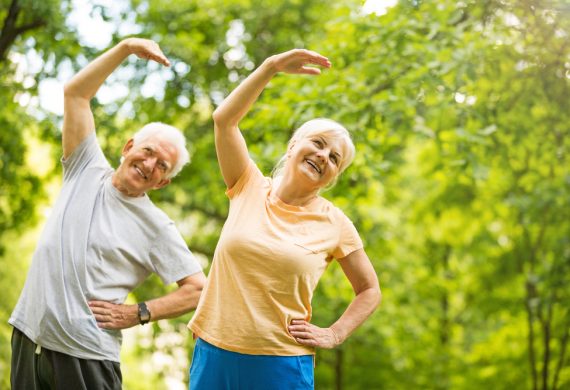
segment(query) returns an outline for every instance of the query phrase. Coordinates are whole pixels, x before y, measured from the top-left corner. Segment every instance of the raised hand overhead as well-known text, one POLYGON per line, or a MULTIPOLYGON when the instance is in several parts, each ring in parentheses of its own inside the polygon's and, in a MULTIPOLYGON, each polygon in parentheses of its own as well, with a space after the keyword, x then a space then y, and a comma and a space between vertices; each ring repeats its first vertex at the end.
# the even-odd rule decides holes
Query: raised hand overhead
POLYGON ((221 172, 227 187, 231 188, 246 168, 249 158, 245 141, 238 127, 239 122, 247 113, 253 104, 258 98, 269 81, 279 72, 294 74, 319 75, 321 71, 317 66, 331 68, 331 62, 324 56, 313 51, 302 49, 294 49, 289 51, 269 57, 232 92, 213 113, 215 128, 216 149, 221 172))
POLYGON ((327 57, 323 56, 316 52, 304 49, 294 49, 289 51, 269 57, 268 60, 277 72, 282 72, 292 74, 302 74, 317 75, 321 74, 321 70, 317 67, 307 66, 310 65, 317 65, 326 68, 331 68, 331 63, 327 57))
POLYGON ((124 41, 130 53, 133 54, 142 59, 151 60, 155 61, 165 66, 170 66, 170 62, 165 56, 157 43, 151 40, 139 38, 130 38, 124 41))
POLYGON ((143 59, 155 61, 166 66, 170 65, 157 43, 151 40, 139 38, 127 38, 100 56, 80 71, 64 87, 64 118, 62 134, 63 157, 67 158, 75 149, 91 132, 95 131, 95 124, 92 112, 90 108, 90 102, 106 79, 130 54, 134 54, 143 59))

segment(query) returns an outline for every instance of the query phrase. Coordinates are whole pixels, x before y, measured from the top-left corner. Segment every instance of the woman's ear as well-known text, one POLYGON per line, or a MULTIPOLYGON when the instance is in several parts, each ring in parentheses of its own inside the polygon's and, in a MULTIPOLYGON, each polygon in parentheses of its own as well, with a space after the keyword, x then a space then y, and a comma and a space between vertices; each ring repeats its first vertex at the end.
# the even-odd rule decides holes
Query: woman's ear
POLYGON ((291 154, 296 142, 296 140, 291 140, 288 145, 287 153, 287 157, 289 157, 291 154))

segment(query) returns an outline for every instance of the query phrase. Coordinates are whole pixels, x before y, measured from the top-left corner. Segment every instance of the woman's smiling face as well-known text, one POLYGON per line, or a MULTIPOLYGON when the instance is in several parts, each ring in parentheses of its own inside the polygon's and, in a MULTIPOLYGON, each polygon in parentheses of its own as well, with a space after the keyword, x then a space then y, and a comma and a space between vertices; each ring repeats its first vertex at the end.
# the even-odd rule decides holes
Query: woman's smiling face
POLYGON ((285 170, 297 177, 297 180, 309 180, 311 187, 324 188, 336 178, 339 172, 342 159, 342 140, 337 137, 332 137, 325 134, 317 134, 295 141, 290 145, 288 153, 289 157, 286 165, 285 170))

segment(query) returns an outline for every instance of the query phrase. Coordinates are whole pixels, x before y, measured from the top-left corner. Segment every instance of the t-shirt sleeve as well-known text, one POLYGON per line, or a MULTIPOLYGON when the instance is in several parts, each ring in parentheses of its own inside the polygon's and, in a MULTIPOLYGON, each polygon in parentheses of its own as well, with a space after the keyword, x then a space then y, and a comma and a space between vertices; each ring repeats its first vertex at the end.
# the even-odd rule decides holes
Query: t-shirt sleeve
POLYGON ((339 214, 338 223, 340 224, 338 245, 333 252, 333 257, 337 259, 341 259, 355 251, 363 248, 363 243, 353 223, 342 211, 338 210, 339 214))
POLYGON ((172 220, 167 227, 157 239, 150 252, 150 258, 154 268, 154 272, 160 277, 164 284, 168 285, 188 276, 192 275, 201 271, 202 269, 200 265, 192 253, 188 248, 180 233, 176 228, 172 220))
POLYGON ((93 166, 98 165, 104 168, 110 167, 97 141, 95 132, 92 132, 78 145, 71 155, 66 158, 61 157, 61 161, 63 168, 64 178, 64 182, 70 180, 78 174, 84 171, 87 166, 93 166))
POLYGON ((247 167, 239 178, 237 182, 230 188, 226 190, 226 195, 231 199, 235 198, 235 197, 247 192, 251 188, 254 186, 263 184, 266 179, 253 160, 250 159, 247 167))

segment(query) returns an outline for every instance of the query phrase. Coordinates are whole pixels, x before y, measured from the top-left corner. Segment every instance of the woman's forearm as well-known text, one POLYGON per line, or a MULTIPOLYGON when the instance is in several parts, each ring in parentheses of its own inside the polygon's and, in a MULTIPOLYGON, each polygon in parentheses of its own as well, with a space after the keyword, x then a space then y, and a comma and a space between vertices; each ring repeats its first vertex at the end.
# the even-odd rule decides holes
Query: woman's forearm
POLYGON ((337 344, 340 344, 346 340, 352 332, 358 328, 374 311, 380 303, 381 299, 381 292, 379 288, 369 288, 358 293, 342 315, 330 328, 335 334, 337 344))
POLYGON ((241 119, 247 114, 253 104, 258 98, 267 84, 277 72, 272 63, 271 57, 269 57, 236 88, 230 94, 213 113, 214 122, 221 128, 236 127, 241 119))

